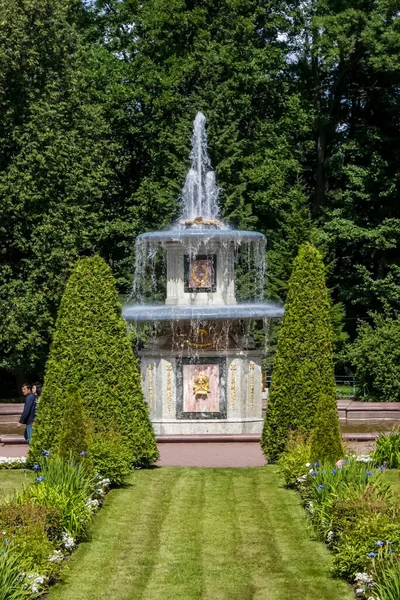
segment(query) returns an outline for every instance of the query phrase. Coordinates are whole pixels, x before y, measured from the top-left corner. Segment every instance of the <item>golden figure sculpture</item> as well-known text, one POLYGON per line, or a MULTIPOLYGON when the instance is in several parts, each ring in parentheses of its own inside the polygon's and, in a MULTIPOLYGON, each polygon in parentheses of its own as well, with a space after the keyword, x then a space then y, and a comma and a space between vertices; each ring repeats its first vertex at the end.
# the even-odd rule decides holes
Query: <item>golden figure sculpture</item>
POLYGON ((193 390, 193 394, 196 395, 206 395, 210 392, 209 377, 203 373, 199 373, 194 379, 193 390))

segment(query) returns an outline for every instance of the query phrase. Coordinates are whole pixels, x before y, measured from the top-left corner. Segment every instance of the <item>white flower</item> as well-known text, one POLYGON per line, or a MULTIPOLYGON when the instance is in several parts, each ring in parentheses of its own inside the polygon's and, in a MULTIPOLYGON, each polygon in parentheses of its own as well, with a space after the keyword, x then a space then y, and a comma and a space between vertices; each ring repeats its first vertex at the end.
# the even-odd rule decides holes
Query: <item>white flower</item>
POLYGON ((49 556, 48 560, 49 562, 58 563, 62 562, 64 558, 64 556, 61 550, 55 550, 52 555, 49 556))
POLYGON ((100 505, 98 500, 89 498, 87 501, 87 508, 92 511, 96 510, 98 509, 100 505))
POLYGON ((308 462, 304 465, 308 468, 311 466, 311 463, 308 462))
POLYGON ((66 549, 71 549, 75 547, 75 542, 72 536, 69 535, 68 532, 63 532, 61 535, 63 544, 66 549))

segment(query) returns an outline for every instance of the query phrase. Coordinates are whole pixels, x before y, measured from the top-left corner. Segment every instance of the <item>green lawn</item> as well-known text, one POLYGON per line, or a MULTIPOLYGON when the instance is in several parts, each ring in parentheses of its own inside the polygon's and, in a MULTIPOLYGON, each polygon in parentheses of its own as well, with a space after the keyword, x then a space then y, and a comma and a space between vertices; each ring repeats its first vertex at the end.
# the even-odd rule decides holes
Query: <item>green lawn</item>
POLYGON ((351 600, 355 596, 344 582, 328 578, 329 552, 322 543, 312 540, 310 528, 296 492, 283 489, 274 466, 250 469, 202 469, 162 468, 135 472, 128 487, 110 492, 105 506, 95 520, 90 543, 82 543, 68 564, 65 582, 52 588, 48 600, 330 600, 351 600))
POLYGON ((6 470, 0 469, 0 500, 4 497, 10 493, 14 491, 14 489, 21 488, 24 483, 29 483, 33 480, 34 476, 33 472, 29 471, 25 473, 21 470, 6 470))

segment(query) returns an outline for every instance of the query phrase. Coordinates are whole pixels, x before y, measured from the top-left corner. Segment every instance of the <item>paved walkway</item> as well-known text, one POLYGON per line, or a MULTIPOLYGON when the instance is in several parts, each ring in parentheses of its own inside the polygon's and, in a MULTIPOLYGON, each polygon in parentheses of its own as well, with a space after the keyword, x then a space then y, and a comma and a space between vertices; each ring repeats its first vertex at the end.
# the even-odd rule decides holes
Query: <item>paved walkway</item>
MULTIPOLYGON (((158 446, 160 454, 160 458, 156 465, 160 466, 203 467, 250 467, 263 466, 265 462, 259 443, 250 442, 252 443, 160 443, 158 446)), ((0 457, 19 457, 26 456, 28 449, 27 445, 11 445, 6 445, 0 446, 0 457)))
POLYGON ((249 442, 232 443, 228 442, 218 443, 211 443, 160 443, 158 446, 160 454, 160 458, 156 465, 161 466, 202 467, 255 467, 265 465, 265 460, 259 443, 249 442))
MULTIPOLYGON (((160 456, 156 466, 199 467, 214 468, 237 467, 256 467, 266 465, 259 442, 223 443, 162 443, 158 445, 160 456)), ((1 445, 0 450, 0 457, 18 457, 27 456, 28 445, 1 445)), ((374 449, 374 444, 370 442, 348 442, 345 446, 359 454, 366 454, 374 449)))

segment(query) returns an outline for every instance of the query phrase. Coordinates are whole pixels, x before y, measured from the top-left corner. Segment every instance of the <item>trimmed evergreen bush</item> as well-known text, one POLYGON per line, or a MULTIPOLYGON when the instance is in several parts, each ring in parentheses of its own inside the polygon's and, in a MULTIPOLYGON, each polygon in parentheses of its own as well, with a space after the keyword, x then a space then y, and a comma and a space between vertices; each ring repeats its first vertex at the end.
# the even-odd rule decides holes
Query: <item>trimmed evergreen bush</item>
POLYGON ((123 438, 115 424, 111 424, 108 428, 94 435, 90 449, 90 457, 93 470, 104 478, 109 479, 112 486, 118 486, 122 485, 132 469, 132 458, 128 448, 123 442, 123 438))
POLYGON ((280 329, 274 365, 271 388, 261 442, 264 453, 271 462, 276 461, 284 450, 290 432, 297 432, 306 437, 312 433, 318 403, 322 393, 336 402, 333 360, 332 329, 330 314, 330 303, 325 283, 324 265, 320 254, 313 245, 306 243, 301 246, 295 260, 289 284, 284 318, 280 329))
POLYGON ((111 422, 116 422, 131 453, 132 463, 149 466, 159 457, 153 430, 144 400, 137 366, 122 317, 113 275, 102 258, 96 256, 79 260, 67 284, 59 309, 53 341, 47 363, 44 384, 28 458, 30 463, 38 460, 43 449, 57 452, 62 432, 61 425, 67 401, 67 384, 75 384, 78 388, 88 416, 93 423, 94 433, 105 428, 111 422))
POLYGON ((311 459, 314 461, 335 463, 339 458, 343 457, 345 453, 342 445, 338 414, 337 409, 336 397, 331 394, 322 393, 320 396, 315 417, 314 426, 311 438, 311 459))
POLYGON ((89 439, 87 418, 77 386, 71 384, 66 387, 66 404, 62 422, 59 446, 58 451, 58 455, 66 460, 71 459, 75 462, 81 462, 83 458, 87 461, 87 458, 82 456, 82 452, 87 453, 89 448, 89 439))

